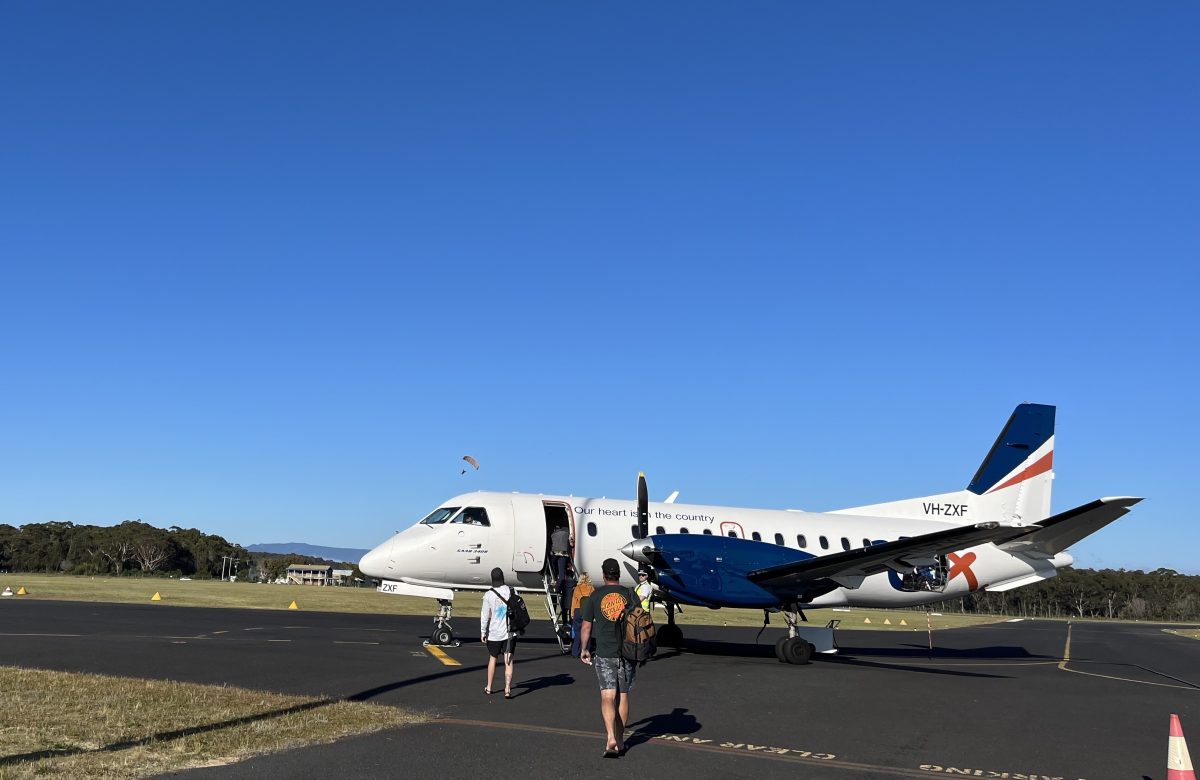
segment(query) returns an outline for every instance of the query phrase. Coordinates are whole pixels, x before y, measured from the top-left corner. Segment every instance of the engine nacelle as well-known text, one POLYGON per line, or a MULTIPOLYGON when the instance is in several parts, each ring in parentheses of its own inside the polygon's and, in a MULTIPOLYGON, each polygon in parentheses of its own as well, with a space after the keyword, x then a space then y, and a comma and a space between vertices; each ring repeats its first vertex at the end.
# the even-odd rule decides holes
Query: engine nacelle
POLYGON ((747 579, 748 572, 811 559, 812 554, 778 545, 732 537, 685 534, 661 534, 630 542, 621 551, 628 557, 651 567, 658 587, 680 601, 704 606, 716 604, 741 607, 770 607, 796 600, 800 594, 782 594, 770 591, 747 579))

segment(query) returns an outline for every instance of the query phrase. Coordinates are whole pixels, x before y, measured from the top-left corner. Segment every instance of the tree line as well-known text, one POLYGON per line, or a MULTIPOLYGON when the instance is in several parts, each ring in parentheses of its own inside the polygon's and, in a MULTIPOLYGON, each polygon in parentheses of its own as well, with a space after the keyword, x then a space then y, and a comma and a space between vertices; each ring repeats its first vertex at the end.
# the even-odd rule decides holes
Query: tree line
POLYGON ((1171 569, 1162 568, 1149 572, 1137 570, 1096 570, 1065 568, 1054 577, 1036 584, 1002 592, 978 592, 933 605, 934 610, 969 612, 1017 617, 1076 618, 1108 618, 1172 622, 1200 620, 1200 576, 1182 575, 1171 569))
POLYGON ((295 563, 333 563, 307 556, 252 553, 220 536, 174 526, 164 529, 134 520, 110 527, 79 525, 69 522, 36 523, 19 526, 0 524, 0 572, 55 572, 67 574, 121 576, 125 575, 184 576, 202 579, 236 576, 242 578, 272 580, 282 577, 288 565, 295 563))

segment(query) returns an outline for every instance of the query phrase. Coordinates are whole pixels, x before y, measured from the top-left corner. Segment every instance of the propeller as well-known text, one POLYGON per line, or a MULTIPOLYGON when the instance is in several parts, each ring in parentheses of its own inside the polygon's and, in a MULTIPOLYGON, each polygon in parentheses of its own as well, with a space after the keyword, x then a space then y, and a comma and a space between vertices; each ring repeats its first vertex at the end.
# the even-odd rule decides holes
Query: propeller
POLYGON ((648 535, 649 526, 648 507, 648 490, 644 472, 639 472, 637 488, 637 534, 635 538, 640 539, 645 539, 648 535))

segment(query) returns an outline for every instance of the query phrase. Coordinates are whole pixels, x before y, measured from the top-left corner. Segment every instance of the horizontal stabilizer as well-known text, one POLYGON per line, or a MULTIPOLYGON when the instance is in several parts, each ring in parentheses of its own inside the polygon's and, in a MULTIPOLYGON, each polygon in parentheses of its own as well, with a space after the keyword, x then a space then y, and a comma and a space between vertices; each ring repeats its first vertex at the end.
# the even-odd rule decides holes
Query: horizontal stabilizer
POLYGON ((797 589, 807 583, 820 578, 829 578, 847 587, 856 587, 867 576, 891 569, 901 570, 924 564, 927 560, 943 554, 990 542, 999 544, 1029 533, 1029 526, 1012 526, 990 521, 977 524, 962 526, 854 550, 821 556, 749 572, 748 579, 762 587, 772 590, 797 589))
POLYGON ((1141 501, 1141 497, 1109 497, 1099 499, 1051 517, 1031 527, 1023 536, 1000 545, 1005 552, 1026 554, 1038 557, 1050 557, 1064 551, 1073 544, 1126 514, 1132 506, 1141 501))

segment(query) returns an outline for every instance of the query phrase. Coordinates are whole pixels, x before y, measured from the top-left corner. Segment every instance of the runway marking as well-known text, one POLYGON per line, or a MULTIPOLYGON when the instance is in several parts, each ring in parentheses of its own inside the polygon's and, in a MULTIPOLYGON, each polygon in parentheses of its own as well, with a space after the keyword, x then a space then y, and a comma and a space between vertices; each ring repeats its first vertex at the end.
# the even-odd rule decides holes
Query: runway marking
POLYGON ((135 638, 163 639, 174 640, 183 640, 204 639, 208 638, 202 635, 196 636, 158 635, 136 635, 135 638))
POLYGON ((222 630, 218 631, 210 632, 214 635, 218 635, 228 633, 228 630, 222 630))
POLYGON ((287 639, 268 639, 267 642, 272 643, 289 643, 293 640, 287 639))
POLYGON ((254 627, 252 628, 247 628, 241 629, 244 631, 258 631, 265 630, 261 627, 254 627))
POLYGON ((443 664, 449 666, 461 666, 460 662, 452 658, 439 648, 432 645, 428 645, 424 648, 443 664))
MULTIPOLYGON (((1174 685, 1167 683, 1140 680, 1068 668, 1070 660, 1070 652, 1073 624, 1068 622, 1068 631, 1062 659, 1058 665, 1059 669, 1067 672, 1117 681, 1121 681, 1139 684, 1176 689, 1194 691, 1200 690, 1197 686, 1189 684, 1183 685, 1174 685)), ((1176 678, 1139 666, 1137 667, 1151 673, 1182 682, 1187 682, 1176 678)))
MULTIPOLYGON (((890 766, 847 760, 830 753, 741 742, 722 741, 689 735, 659 734, 627 730, 625 734, 627 743, 633 737, 642 737, 647 745, 654 744, 719 754, 749 757, 809 765, 818 765, 842 770, 869 773, 873 776, 884 775, 912 778, 926 778, 932 773, 1012 780, 1066 780, 1067 776, 1036 773, 1024 773, 923 764, 916 768, 890 766)), ((443 723, 452 725, 546 733, 596 740, 604 738, 602 732, 514 723, 452 718, 437 718, 428 725, 443 723)))
POLYGON ((380 645, 380 642, 370 641, 344 641, 334 640, 333 644, 361 645, 380 645))
POLYGON ((83 636, 79 634, 42 633, 0 633, 0 636, 11 637, 48 637, 71 638, 77 638, 83 636))

